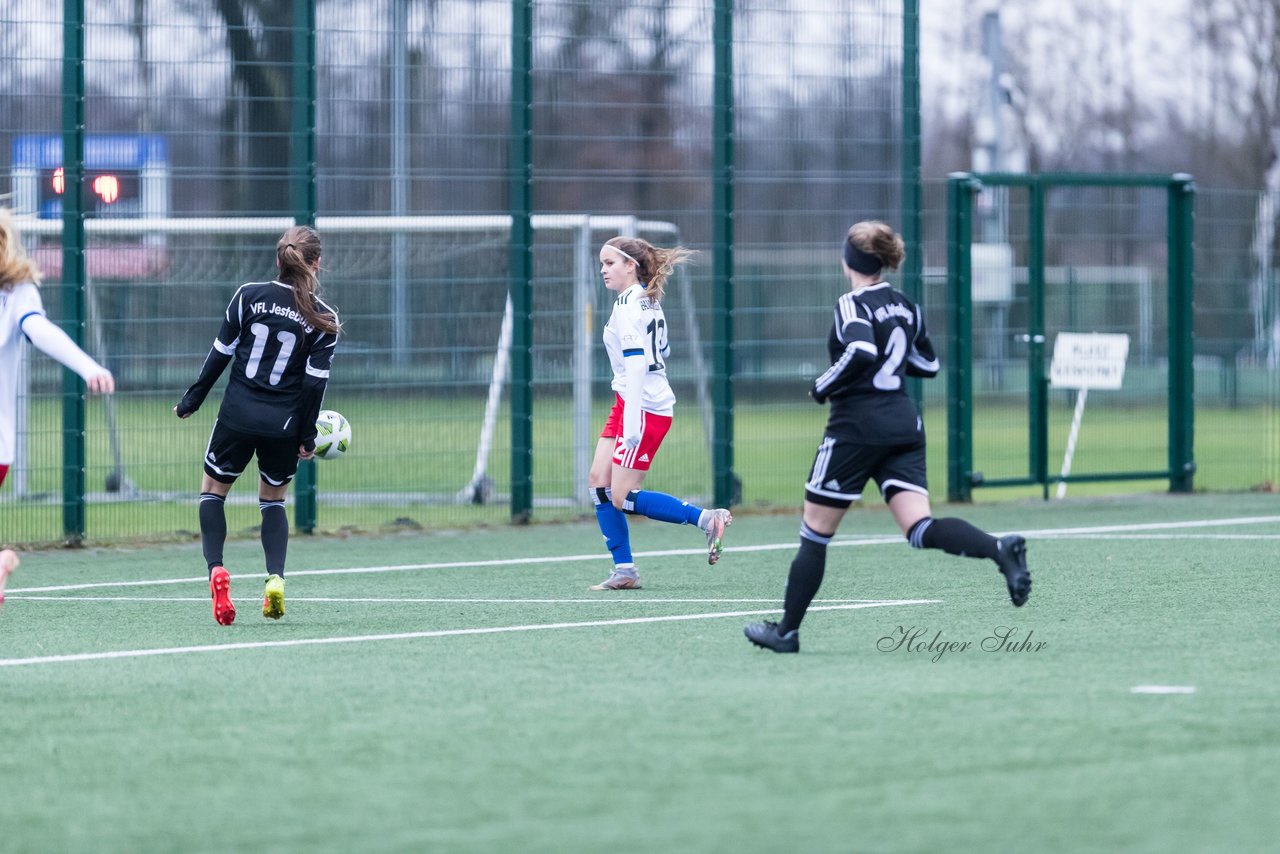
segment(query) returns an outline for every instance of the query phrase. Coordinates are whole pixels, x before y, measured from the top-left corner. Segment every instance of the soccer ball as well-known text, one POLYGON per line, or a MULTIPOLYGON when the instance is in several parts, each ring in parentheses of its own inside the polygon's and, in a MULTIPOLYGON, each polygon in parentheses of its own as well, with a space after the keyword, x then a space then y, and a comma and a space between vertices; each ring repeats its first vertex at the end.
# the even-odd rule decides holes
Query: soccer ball
POLYGON ((315 441, 315 456, 324 460, 334 460, 344 455, 349 449, 352 437, 351 428, 347 420, 338 412, 330 410, 321 410, 316 421, 317 433, 315 441))

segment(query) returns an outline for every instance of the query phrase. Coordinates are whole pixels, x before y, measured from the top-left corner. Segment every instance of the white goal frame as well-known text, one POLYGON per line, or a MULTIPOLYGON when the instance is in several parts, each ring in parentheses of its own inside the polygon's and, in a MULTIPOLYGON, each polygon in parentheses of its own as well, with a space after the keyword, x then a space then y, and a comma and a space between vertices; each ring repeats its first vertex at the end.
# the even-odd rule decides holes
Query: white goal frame
MULTIPOLYGON (((601 349, 596 322, 597 298, 602 287, 597 268, 596 241, 615 235, 652 237, 665 242, 679 243, 680 231, 674 223, 622 215, 578 214, 536 214, 531 217, 533 230, 565 232, 573 236, 573 305, 575 316, 572 351, 574 493, 568 503, 583 506, 591 505, 586 482, 597 439, 591 420, 594 358, 601 349)), ((169 217, 163 218, 91 218, 84 221, 86 235, 145 236, 159 244, 167 234, 279 234, 296 223, 293 217, 169 217)), ((399 236, 446 231, 510 231, 512 219, 509 215, 410 215, 402 216, 320 216, 314 225, 321 234, 375 233, 399 236)), ((496 340, 492 374, 471 479, 447 500, 482 504, 497 498, 487 474, 502 393, 510 378, 512 307, 509 293, 496 340)), ((672 279, 684 306, 683 318, 706 440, 710 448, 713 419, 707 371, 688 273, 682 267, 672 279)), ((11 476, 17 497, 27 495, 28 358, 24 354, 19 391, 17 460, 11 476)), ((392 243, 392 305, 407 306, 408 241, 399 238, 392 243)), ((21 218, 18 226, 26 237, 61 235, 62 219, 21 218)), ((108 413, 108 427, 121 491, 134 498, 121 456, 113 408, 108 413)), ((87 320, 89 350, 100 362, 106 359, 97 308, 90 303, 87 320)), ((408 319, 403 312, 391 312, 390 340, 401 348, 408 339, 408 319)))

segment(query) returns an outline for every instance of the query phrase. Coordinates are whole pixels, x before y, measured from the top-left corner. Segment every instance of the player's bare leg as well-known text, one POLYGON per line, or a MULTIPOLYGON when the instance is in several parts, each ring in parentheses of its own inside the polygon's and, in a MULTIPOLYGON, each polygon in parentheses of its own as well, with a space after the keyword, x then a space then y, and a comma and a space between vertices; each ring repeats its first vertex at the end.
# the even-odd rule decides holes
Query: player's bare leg
POLYGON ((20 562, 16 553, 10 549, 0 550, 0 607, 4 602, 4 593, 8 578, 13 571, 16 570, 20 562))

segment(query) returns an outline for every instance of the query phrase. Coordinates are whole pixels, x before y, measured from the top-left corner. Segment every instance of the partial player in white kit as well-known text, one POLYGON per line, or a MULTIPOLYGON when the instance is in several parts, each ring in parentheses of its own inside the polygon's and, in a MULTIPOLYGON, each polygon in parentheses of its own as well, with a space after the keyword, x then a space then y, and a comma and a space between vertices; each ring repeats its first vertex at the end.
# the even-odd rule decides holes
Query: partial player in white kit
MULTIPOLYGON (((36 347, 82 377, 91 393, 111 394, 114 390, 114 380, 110 372, 87 355, 61 330, 46 318, 38 286, 41 276, 39 270, 25 252, 14 218, 9 210, 0 208, 0 487, 3 483, 16 455, 17 387, 21 342, 24 337, 36 347)), ((4 599, 4 591, 9 574, 19 565, 16 553, 9 549, 0 549, 0 605, 4 599)))
POLYGON ((665 374, 670 349, 666 320, 661 305, 666 281, 676 267, 692 254, 681 246, 662 250, 639 238, 613 237, 600 250, 601 273, 607 290, 619 293, 602 335, 613 371, 614 404, 596 448, 588 483, 595 505, 598 524, 615 564, 610 576, 591 590, 637 589, 641 586, 631 551, 627 512, 671 523, 697 525, 706 535, 709 564, 716 564, 723 550, 723 534, 733 519, 728 509, 704 509, 667 494, 640 488, 673 419, 675 396, 665 374))

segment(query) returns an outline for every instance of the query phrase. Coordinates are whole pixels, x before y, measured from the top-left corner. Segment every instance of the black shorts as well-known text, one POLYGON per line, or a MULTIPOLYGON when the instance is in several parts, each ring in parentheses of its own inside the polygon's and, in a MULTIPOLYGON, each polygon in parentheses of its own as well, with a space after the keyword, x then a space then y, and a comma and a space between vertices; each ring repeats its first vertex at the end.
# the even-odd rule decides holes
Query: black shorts
POLYGON ((224 426, 215 420, 204 459, 204 472, 215 480, 227 484, 234 483, 243 472, 252 457, 257 456, 260 479, 268 485, 279 486, 289 483, 297 473, 299 442, 294 438, 263 437, 245 434, 224 426))
POLYGON ((870 445, 852 442, 826 434, 818 449, 805 486, 806 501, 825 506, 846 508, 854 501, 859 500, 868 478, 874 479, 887 500, 897 491, 902 490, 928 495, 925 446, 923 439, 907 445, 870 445))

